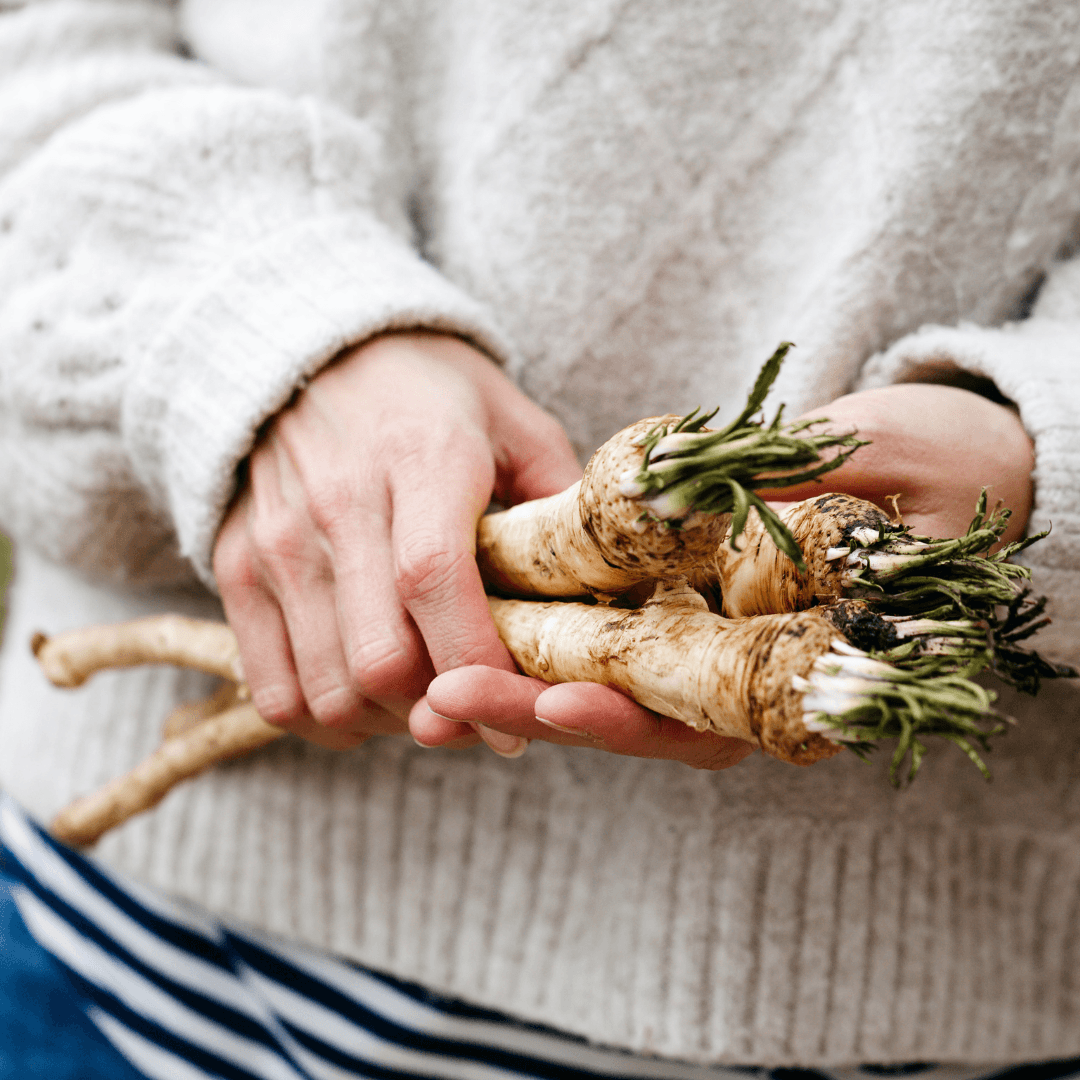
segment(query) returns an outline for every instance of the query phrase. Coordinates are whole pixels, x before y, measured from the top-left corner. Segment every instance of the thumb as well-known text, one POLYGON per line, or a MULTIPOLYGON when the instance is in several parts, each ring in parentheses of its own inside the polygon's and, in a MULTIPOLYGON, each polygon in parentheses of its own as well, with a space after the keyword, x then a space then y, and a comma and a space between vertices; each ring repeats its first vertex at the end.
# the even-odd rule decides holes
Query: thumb
POLYGON ((581 479, 582 470, 570 441, 560 424, 551 416, 531 403, 512 430, 499 431, 496 436, 497 458, 496 498, 508 505, 557 494, 581 479))

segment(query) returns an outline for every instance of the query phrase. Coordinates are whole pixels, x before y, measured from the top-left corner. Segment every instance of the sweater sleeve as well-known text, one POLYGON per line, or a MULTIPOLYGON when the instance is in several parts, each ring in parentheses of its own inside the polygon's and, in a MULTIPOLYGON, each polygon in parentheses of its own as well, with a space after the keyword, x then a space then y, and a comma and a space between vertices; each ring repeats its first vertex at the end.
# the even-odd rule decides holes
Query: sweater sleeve
POLYGON ((964 324, 956 327, 929 326, 902 339, 867 363, 859 388, 914 381, 950 382, 967 387, 972 376, 991 382, 998 391, 1017 406, 1024 424, 1036 447, 1035 500, 1028 533, 1050 528, 1050 535, 1023 554, 1022 560, 1032 568, 1035 591, 1048 596, 1052 625, 1039 633, 1039 651, 1075 664, 1080 662, 1080 508, 1075 497, 1080 489, 1080 262, 1062 263, 1051 273, 1029 318, 996 329, 964 324))
POLYGON ((464 336, 499 359, 508 348, 484 311, 416 254, 405 208, 407 163, 371 118, 350 115, 321 99, 233 85, 197 61, 183 58, 172 6, 159 0, 0 0, 0 273, 0 522, 17 540, 99 579, 159 583, 183 581, 195 571, 209 584, 213 539, 233 489, 236 466, 249 450, 260 424, 286 403, 295 389, 346 346, 385 330, 424 327, 464 336))

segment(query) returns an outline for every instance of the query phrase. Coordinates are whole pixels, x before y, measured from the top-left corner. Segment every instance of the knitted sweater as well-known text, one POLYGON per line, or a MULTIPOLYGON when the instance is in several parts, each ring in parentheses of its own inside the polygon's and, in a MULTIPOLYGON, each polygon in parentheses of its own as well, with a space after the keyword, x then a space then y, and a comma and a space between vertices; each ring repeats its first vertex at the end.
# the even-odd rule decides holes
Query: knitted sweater
MULTIPOLYGON (((19 544, 0 674, 0 784, 43 818, 149 752, 168 708, 202 690, 200 677, 154 669, 106 675, 68 696, 44 686, 26 653, 28 634, 166 609, 215 614, 209 552, 236 474, 260 424, 343 347, 390 328, 438 328, 474 341, 564 423, 583 454, 635 417, 717 403, 731 416, 760 362, 782 337, 798 342, 774 397, 798 411, 855 387, 966 369, 988 376, 1017 405, 1037 450, 1035 525, 1055 529, 1033 552, 1036 587, 1053 598, 1048 652, 1075 659, 1080 616, 1080 518, 1069 499, 1080 480, 1080 268, 1066 260, 1080 208, 1080 8, 1069 0, 786 0, 754 5, 728 0, 181 0, 0 0, 0 521, 19 544)), ((991 786, 957 753, 932 751, 912 789, 892 791, 881 760, 868 767, 848 754, 800 771, 758 755, 721 775, 537 743, 515 762, 382 739, 337 756, 291 739, 203 776, 99 846, 105 861, 145 882, 411 980, 614 1045, 702 1061, 811 1064, 917 1060, 1002 1061, 1080 1054, 1080 801, 1071 782, 1080 748, 1080 702, 1069 686, 1050 686, 1035 703, 1002 697, 1020 724, 994 754, 991 786)))

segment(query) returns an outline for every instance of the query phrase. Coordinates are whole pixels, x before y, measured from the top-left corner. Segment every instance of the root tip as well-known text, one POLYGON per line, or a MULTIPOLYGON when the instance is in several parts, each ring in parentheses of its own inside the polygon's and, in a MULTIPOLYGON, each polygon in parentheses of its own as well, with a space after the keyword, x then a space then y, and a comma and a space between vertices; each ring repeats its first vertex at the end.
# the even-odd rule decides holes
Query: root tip
POLYGON ((70 847, 86 850, 94 846, 99 841, 104 830, 89 830, 70 825, 63 812, 49 824, 49 831, 53 838, 70 847))

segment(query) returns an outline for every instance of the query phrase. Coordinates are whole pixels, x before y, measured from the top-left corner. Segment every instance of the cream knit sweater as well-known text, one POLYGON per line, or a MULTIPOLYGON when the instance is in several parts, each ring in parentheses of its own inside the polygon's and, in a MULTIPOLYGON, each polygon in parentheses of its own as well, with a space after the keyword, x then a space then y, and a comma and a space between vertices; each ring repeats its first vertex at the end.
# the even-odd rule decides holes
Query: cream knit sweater
MULTIPOLYGON (((1071 0, 542 0, 0 0, 0 523, 17 538, 19 561, 0 674, 0 784, 42 817, 146 754, 170 705, 200 691, 197 677, 154 670, 104 676, 71 696, 44 687, 24 648, 28 633, 172 608, 213 614, 208 555, 235 473, 260 423, 344 346, 395 326, 440 328, 473 339, 564 422, 583 454, 623 423, 651 412, 718 403, 731 414, 760 362, 782 337, 799 342, 775 397, 800 410, 858 385, 925 376, 929 362, 980 371, 1016 402, 1038 449, 1036 524, 1055 528, 1034 553, 1037 585, 1054 599, 1050 651, 1076 660, 1080 600, 1080 267, 1064 260, 1080 213, 1080 7, 1071 0)), ((1080 701, 1061 685, 1031 703, 1004 697, 1021 724, 994 755, 990 786, 957 753, 932 753, 912 790, 890 790, 883 769, 845 755, 802 772, 758 756, 721 775, 535 743, 521 760, 428 750, 388 738, 336 757, 291 739, 204 777, 101 844, 105 861, 162 889, 447 992, 620 1046, 702 1061, 803 1064, 917 1060, 998 1061, 1080 1054, 1080 701)))

